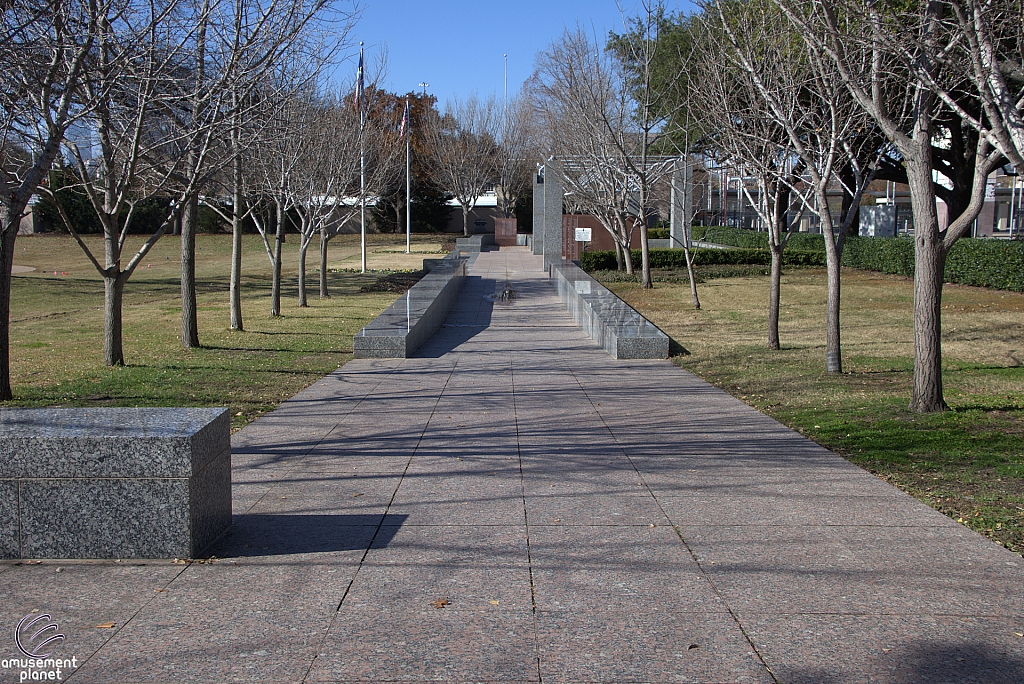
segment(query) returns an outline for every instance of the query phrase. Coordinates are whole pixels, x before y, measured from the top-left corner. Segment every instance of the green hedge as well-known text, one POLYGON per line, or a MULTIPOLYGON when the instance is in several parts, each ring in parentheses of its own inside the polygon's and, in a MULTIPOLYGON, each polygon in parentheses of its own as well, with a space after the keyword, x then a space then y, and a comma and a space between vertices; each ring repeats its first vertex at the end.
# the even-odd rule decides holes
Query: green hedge
MULTIPOLYGON (((958 241, 948 254, 944 277, 944 282, 1024 292, 1024 241, 964 238, 958 241)), ((913 277, 915 264, 913 239, 908 237, 883 238, 851 237, 846 239, 843 255, 843 266, 913 277)), ((767 234, 727 227, 694 228, 694 237, 699 238, 706 233, 705 240, 712 243, 745 248, 763 249, 767 247, 767 234)), ((790 237, 785 254, 791 250, 824 252, 823 236, 816 234, 797 234, 790 237)))
MULTIPOLYGON (((699 239, 713 244, 756 249, 768 249, 768 233, 722 226, 706 227, 693 226, 693 239, 699 239)), ((823 236, 819 234, 793 233, 787 242, 787 249, 814 251, 824 251, 824 245, 823 236)))
MULTIPOLYGON (((728 250, 710 249, 698 249, 691 252, 694 265, 702 266, 713 265, 769 265, 771 260, 770 253, 767 249, 732 249, 728 250)), ((685 252, 680 249, 650 249, 650 261, 652 268, 686 268, 685 252)), ((595 251, 583 253, 580 260, 582 268, 588 272, 598 270, 614 270, 617 266, 615 251, 595 251)), ((783 264, 790 266, 824 266, 824 252, 791 249, 783 252, 783 264)), ((642 258, 640 250, 632 250, 632 260, 635 268, 640 268, 642 258)))
MULTIPOLYGON (((944 282, 1020 292, 1024 292, 1024 242, 966 238, 958 241, 948 253, 944 276, 944 282)), ((892 238, 848 238, 844 249, 843 264, 850 267, 912 277, 914 273, 914 243, 912 237, 892 238)))

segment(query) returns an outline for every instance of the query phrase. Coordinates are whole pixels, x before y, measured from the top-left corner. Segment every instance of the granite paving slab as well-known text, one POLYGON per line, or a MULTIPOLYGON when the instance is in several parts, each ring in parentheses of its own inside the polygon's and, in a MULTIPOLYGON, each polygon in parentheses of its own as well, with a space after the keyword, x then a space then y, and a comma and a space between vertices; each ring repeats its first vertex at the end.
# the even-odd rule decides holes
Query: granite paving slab
MULTIPOLYGON (((528 248, 484 248, 472 263, 465 285, 442 327, 409 359, 358 359, 326 376, 232 436, 233 525, 198 562, 0 563, 0 628, 9 634, 30 610, 50 614, 66 636, 53 655, 78 658, 80 667, 62 682, 688 682, 825 683, 1024 682, 1024 560, 664 360, 615 360, 572 322, 538 258, 528 248), (507 284, 517 294, 507 303, 495 297, 507 284)), ((0 547, 11 542, 18 523, 3 516, 16 492, 0 478, 0 547)), ((0 659, 18 655, 13 639, 0 640, 0 659)), ((0 669, 0 682, 19 681, 18 671, 0 669)))

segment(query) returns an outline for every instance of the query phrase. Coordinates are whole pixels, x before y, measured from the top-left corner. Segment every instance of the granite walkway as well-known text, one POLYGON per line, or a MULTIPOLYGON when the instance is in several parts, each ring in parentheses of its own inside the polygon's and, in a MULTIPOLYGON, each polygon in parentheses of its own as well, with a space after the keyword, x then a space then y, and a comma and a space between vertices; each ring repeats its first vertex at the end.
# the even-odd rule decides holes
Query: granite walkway
MULTIPOLYGON (((57 562, 0 565, 0 627, 6 634, 29 609, 50 612, 68 636, 58 656, 78 658, 69 682, 808 682, 1024 682, 1024 561, 666 361, 615 361, 573 326, 540 269, 540 260, 521 248, 482 253, 446 326, 412 360, 352 361, 235 435, 233 440, 235 524, 207 563, 57 562), (507 280, 517 295, 510 305, 493 301, 507 280)), ((0 636, 0 657, 13 657, 13 645, 0 636)), ((14 670, 0 670, 2 681, 18 681, 14 670)))

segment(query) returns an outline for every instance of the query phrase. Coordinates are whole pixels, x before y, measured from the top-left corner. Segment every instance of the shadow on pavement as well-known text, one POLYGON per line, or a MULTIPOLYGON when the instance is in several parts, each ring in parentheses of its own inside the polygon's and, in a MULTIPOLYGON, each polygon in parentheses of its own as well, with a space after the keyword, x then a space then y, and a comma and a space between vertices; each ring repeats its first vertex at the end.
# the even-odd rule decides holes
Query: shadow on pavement
POLYGON ((377 547, 386 547, 408 516, 404 515, 357 514, 291 514, 235 514, 232 527, 221 540, 208 550, 211 555, 219 558, 321 553, 367 550, 372 542, 377 547))

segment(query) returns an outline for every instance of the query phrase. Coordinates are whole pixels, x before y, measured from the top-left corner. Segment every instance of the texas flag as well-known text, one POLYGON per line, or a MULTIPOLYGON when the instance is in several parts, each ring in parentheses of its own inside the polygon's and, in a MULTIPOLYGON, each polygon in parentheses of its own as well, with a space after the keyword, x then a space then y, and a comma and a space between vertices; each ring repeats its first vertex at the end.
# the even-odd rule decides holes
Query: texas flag
POLYGON ((362 112, 362 104, 364 88, 364 60, 363 49, 361 46, 357 71, 356 86, 354 101, 354 105, 357 111, 362 112))

